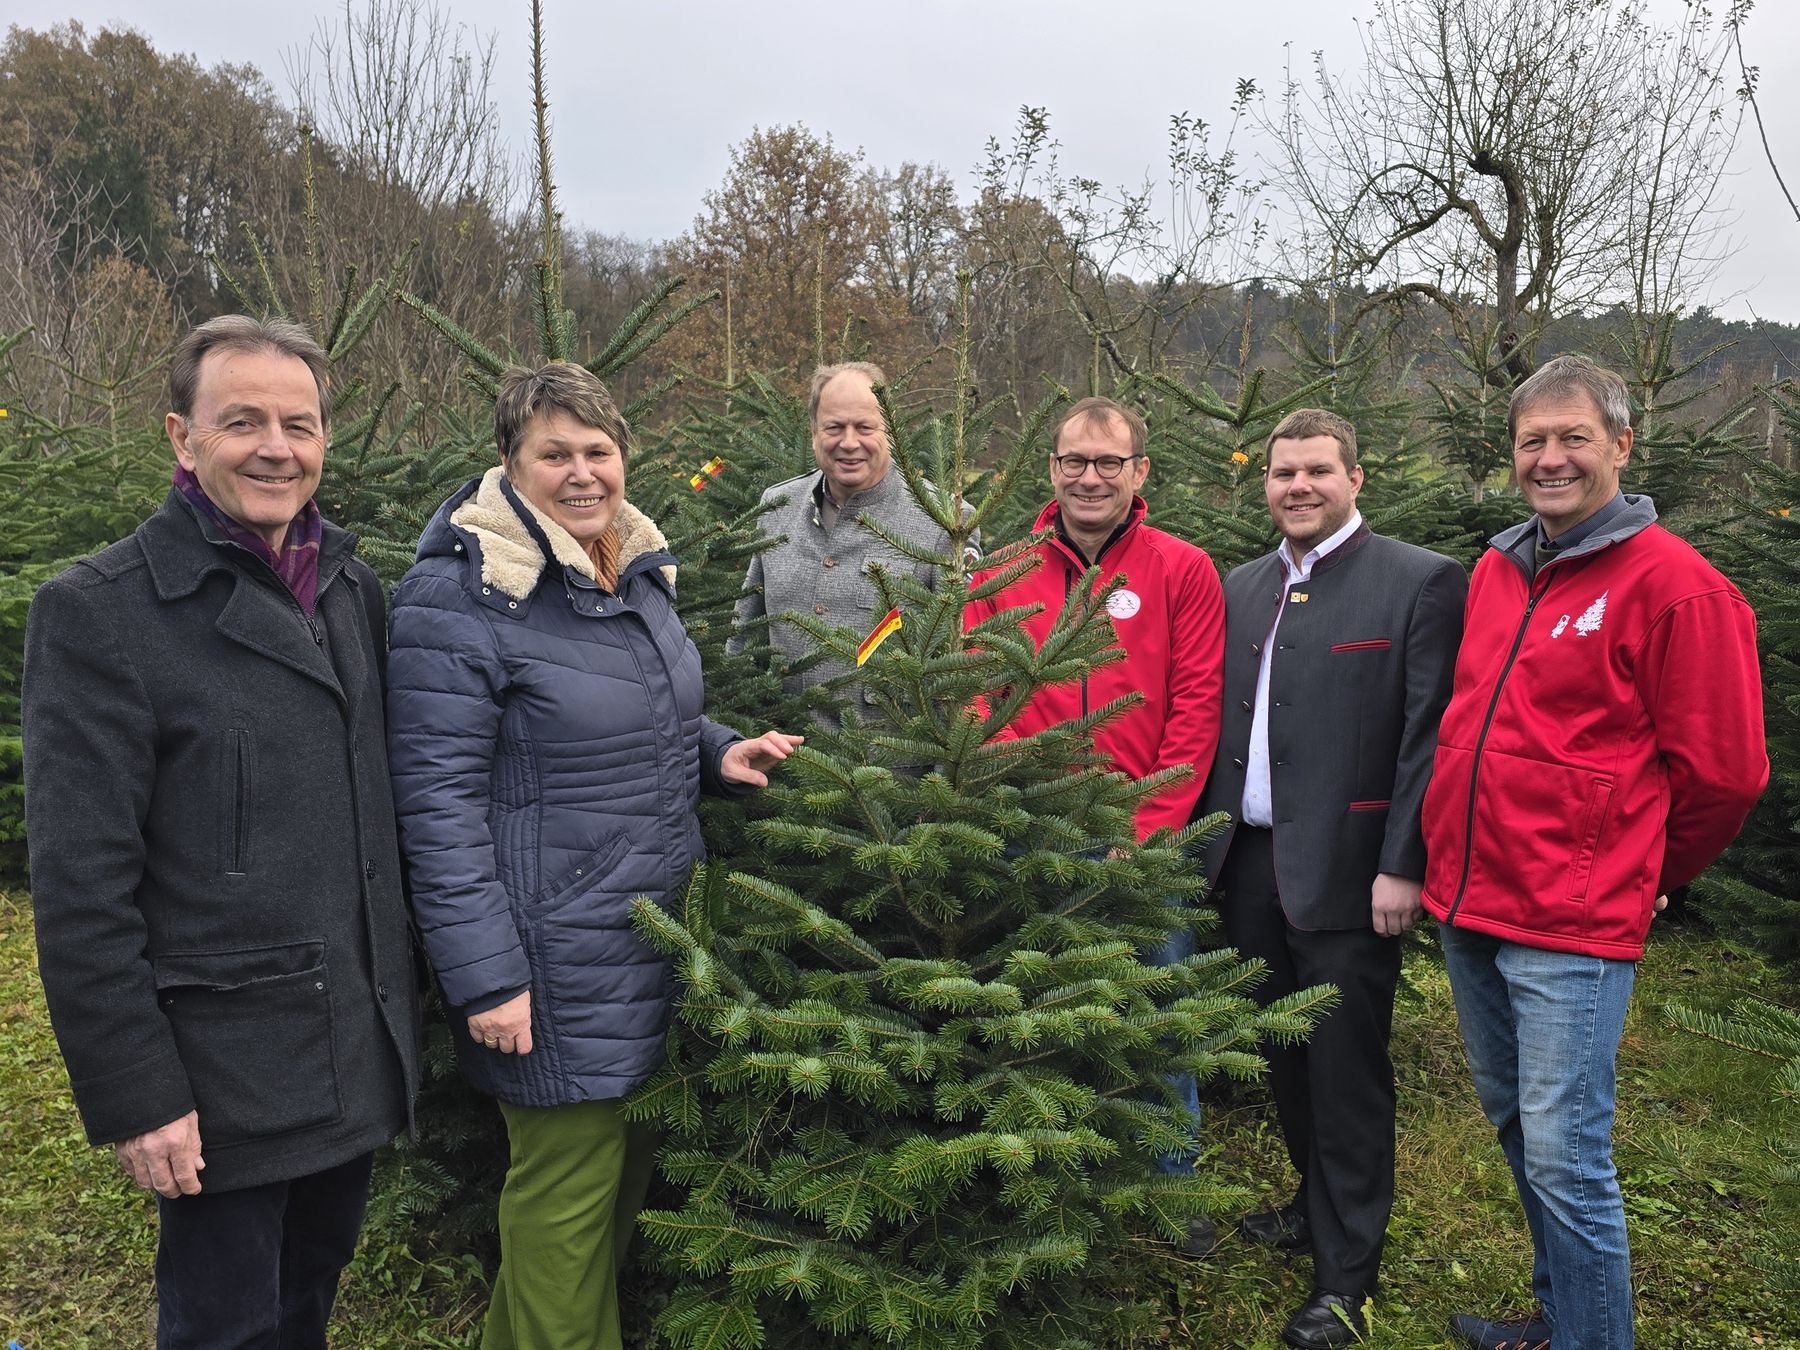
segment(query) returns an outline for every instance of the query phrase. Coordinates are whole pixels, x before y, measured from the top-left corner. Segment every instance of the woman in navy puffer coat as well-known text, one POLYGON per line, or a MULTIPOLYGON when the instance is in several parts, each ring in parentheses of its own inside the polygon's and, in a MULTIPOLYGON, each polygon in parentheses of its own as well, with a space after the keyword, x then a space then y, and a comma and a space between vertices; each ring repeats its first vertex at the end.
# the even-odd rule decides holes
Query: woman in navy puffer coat
POLYGON ((512 1157, 500 1204, 501 1260, 483 1346, 618 1347, 614 1270, 648 1179, 650 1160, 624 1119, 620 1100, 660 1065, 671 1006, 671 966, 633 933, 629 906, 638 895, 668 904, 703 851, 695 810, 699 791, 749 791, 799 740, 772 732, 751 741, 703 717, 700 659, 673 608, 674 561, 654 523, 624 501, 624 460, 631 436, 602 384, 579 365, 559 363, 507 377, 495 414, 502 465, 459 490, 436 513, 394 598, 389 676, 390 762, 415 914, 448 1003, 460 1066, 474 1085, 500 1099, 512 1157))

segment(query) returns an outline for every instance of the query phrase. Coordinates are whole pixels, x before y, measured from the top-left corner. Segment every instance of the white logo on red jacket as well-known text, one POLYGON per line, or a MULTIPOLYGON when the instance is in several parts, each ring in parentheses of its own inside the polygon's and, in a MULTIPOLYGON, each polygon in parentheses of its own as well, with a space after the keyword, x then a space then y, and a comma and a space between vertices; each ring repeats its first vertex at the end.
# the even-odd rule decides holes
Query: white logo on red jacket
POLYGON ((1139 612, 1142 602, 1140 597, 1134 592, 1128 589, 1120 589, 1107 596, 1106 610, 1113 619, 1120 620, 1132 618, 1139 612))
POLYGON ((1602 624, 1606 609, 1608 592, 1603 592, 1582 614, 1575 622, 1574 630, 1578 635, 1585 636, 1598 631, 1602 624))
MULTIPOLYGON (((1608 592, 1604 592, 1601 596, 1594 600, 1574 623, 1574 631, 1581 636, 1586 636, 1599 630, 1602 624, 1606 610, 1608 592)), ((1570 623, 1571 616, 1566 613, 1559 618, 1550 635, 1553 639, 1561 636, 1570 623)))

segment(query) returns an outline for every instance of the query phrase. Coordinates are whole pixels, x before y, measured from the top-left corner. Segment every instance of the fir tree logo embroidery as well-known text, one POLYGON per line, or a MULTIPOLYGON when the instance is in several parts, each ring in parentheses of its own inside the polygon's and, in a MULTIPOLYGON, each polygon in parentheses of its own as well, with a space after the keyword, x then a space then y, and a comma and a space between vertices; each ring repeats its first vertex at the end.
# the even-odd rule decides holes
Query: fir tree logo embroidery
POLYGON ((1608 591, 1594 601, 1574 623, 1574 630, 1578 635, 1585 636, 1598 631, 1602 624, 1606 609, 1608 591))
POLYGON ((1551 632, 1551 637, 1554 639, 1560 637, 1570 621, 1570 616, 1566 613, 1561 616, 1551 632))

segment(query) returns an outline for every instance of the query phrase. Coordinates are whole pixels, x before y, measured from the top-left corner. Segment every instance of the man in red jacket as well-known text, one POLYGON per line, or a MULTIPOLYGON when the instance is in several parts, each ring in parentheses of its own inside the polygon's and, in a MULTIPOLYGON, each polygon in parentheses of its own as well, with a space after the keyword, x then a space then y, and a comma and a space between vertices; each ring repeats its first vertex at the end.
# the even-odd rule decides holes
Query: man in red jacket
POLYGON ((1422 903, 1437 917, 1474 1084, 1514 1175, 1535 1247, 1533 1286, 1540 1310, 1497 1322, 1459 1314, 1451 1329, 1465 1346, 1537 1349, 1554 1343, 1555 1350, 1629 1350, 1633 1343, 1630 1273, 1623 1206, 1611 1155, 1616 1049, 1656 897, 1690 881, 1731 841, 1768 777, 1753 615, 1739 591, 1689 546, 1657 525, 1649 498, 1620 494, 1619 477, 1632 445, 1627 392, 1621 379, 1582 357, 1564 356, 1548 363, 1514 392, 1509 412, 1516 478, 1535 517, 1496 536, 1473 576, 1451 701, 1443 719, 1422 821, 1428 863, 1422 903))
MULTIPOLYGON (((1140 494, 1149 474, 1145 422, 1134 410, 1107 398, 1085 398, 1072 406, 1054 428, 1049 466, 1054 498, 1038 516, 1034 530, 1054 529, 1053 536, 1038 545, 1042 563, 994 598, 969 603, 964 626, 972 627, 1004 609, 1040 603, 1042 610, 1022 625, 1041 646, 1073 588, 1092 565, 1100 569, 1097 587, 1122 574, 1125 583, 1106 600, 1124 659, 1095 668, 1073 683, 1041 688, 1004 734, 1029 736, 1131 693, 1140 693, 1143 700, 1095 732, 1095 743, 1119 771, 1135 779, 1175 766, 1193 767, 1193 775, 1145 798, 1136 811, 1136 829, 1140 842, 1159 828, 1181 829, 1191 819, 1218 742, 1223 671, 1224 607, 1219 575, 1205 551, 1144 523, 1148 506, 1140 494)), ((1192 953, 1192 934, 1182 931, 1153 959, 1170 963, 1192 953)), ((1186 1250, 1199 1255, 1213 1245, 1212 1225, 1196 1220, 1186 1250)), ((1198 1120, 1197 1088, 1191 1076, 1172 1079, 1188 1111, 1198 1120)), ((1164 1171, 1192 1170, 1187 1158, 1163 1159, 1164 1171)))

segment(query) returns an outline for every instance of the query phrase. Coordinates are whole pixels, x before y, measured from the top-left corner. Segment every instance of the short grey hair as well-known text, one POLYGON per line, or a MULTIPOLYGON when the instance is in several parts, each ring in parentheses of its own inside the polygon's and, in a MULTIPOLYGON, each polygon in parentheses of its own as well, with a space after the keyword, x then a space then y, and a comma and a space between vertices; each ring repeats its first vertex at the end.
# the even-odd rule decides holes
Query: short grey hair
POLYGON ((872 385, 885 385, 889 382, 881 367, 871 362, 863 361, 854 361, 819 366, 814 371, 809 388, 808 403, 809 422, 816 423, 819 404, 825 387, 837 376, 848 373, 856 373, 866 376, 872 385))
POLYGON ((191 417, 198 388, 200 369, 205 356, 212 351, 271 352, 301 360, 311 372, 317 390, 321 423, 329 426, 331 407, 328 355, 304 326, 285 319, 258 319, 241 313, 216 317, 194 328, 176 345, 170 372, 170 408, 184 419, 191 417))
POLYGON ((504 374, 495 408, 495 442, 503 460, 510 462, 532 420, 565 412, 577 422, 605 433, 616 444, 622 459, 627 458, 633 441, 630 429, 604 383, 585 367, 572 362, 554 361, 535 368, 513 368, 504 374))
POLYGON ((1514 390, 1508 406, 1507 425, 1509 441, 1515 437, 1518 420, 1531 409, 1549 401, 1578 394, 1591 401, 1601 414, 1605 432, 1609 439, 1617 440, 1630 425, 1631 411, 1630 398, 1624 381, 1616 374, 1587 357, 1577 354, 1564 354, 1546 363, 1514 390))

